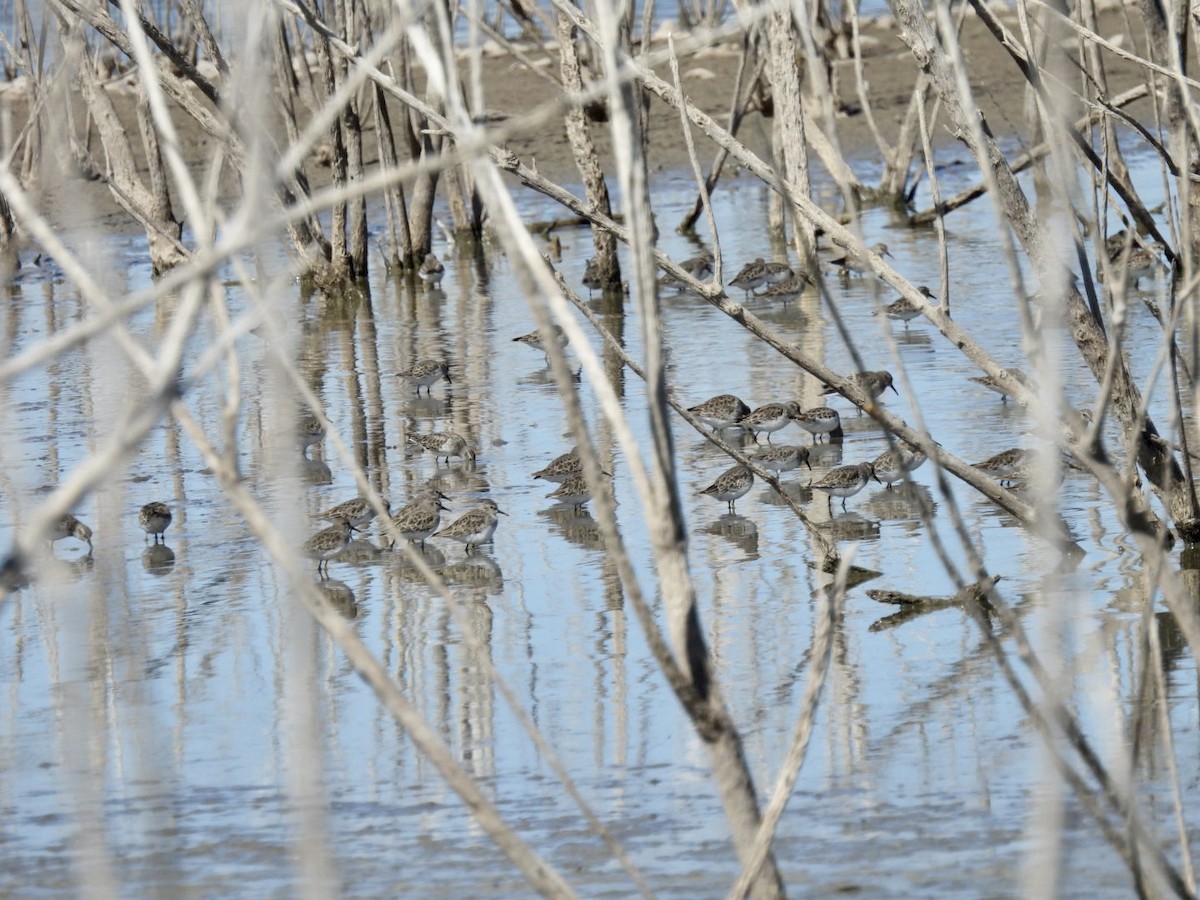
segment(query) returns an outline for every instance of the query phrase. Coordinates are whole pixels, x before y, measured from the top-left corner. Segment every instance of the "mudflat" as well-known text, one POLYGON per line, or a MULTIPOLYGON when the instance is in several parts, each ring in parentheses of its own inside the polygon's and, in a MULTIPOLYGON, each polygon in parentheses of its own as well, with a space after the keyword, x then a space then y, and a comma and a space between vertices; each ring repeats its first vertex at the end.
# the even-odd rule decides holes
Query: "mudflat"
MULTIPOLYGON (((579 181, 562 117, 558 51, 554 44, 521 46, 520 59, 490 43, 479 54, 461 54, 461 78, 481 86, 487 127, 496 131, 497 141, 553 180, 571 184, 579 181), (531 120, 526 117, 540 110, 546 113, 531 120)), ((847 161, 880 160, 896 141, 920 70, 889 16, 861 22, 860 35, 862 78, 857 77, 854 59, 841 60, 832 67, 838 102, 832 122, 812 97, 805 97, 817 126, 831 136, 847 161)), ((1037 131, 1027 118, 1033 107, 1025 80, 1013 60, 973 13, 964 16, 960 38, 976 100, 993 131, 1019 145, 1037 131)), ((26 182, 46 216, 58 227, 97 223, 117 229, 137 227, 114 199, 101 177, 85 176, 65 152, 44 152, 41 166, 26 182)), ((676 35, 681 83, 690 100, 721 123, 728 123, 742 50, 740 36, 727 36, 699 49, 689 49, 688 35, 676 35)), ((648 146, 652 172, 684 171, 689 165, 678 112, 653 97, 649 103, 648 146)), ((222 140, 204 132, 190 116, 176 108, 173 117, 187 163, 196 177, 203 180, 222 140)), ((769 86, 764 82, 753 95, 737 136, 755 153, 770 158, 771 107, 769 86)), ((135 115, 134 74, 126 72, 111 79, 106 87, 126 128, 139 170, 145 168, 135 115)), ((0 84, 0 112, 10 124, 5 130, 9 136, 20 134, 29 113, 30 85, 24 78, 0 84)), ((1099 33, 1137 53, 1141 42, 1135 13, 1111 6, 1101 13, 1099 33)), ((1103 50, 1110 96, 1146 80, 1144 70, 1103 50)), ((55 111, 41 129, 44 147, 63 146, 63 128, 74 127, 77 135, 89 118, 76 95, 69 127, 65 116, 55 111)), ((304 162, 305 173, 314 189, 330 182, 328 147, 319 144, 304 162)), ((1078 89, 1083 78, 1068 62, 1078 57, 1078 42, 1062 29, 1053 38, 1067 53, 1067 65, 1057 67, 1065 85, 1078 89)), ((379 156, 370 98, 363 101, 364 157, 369 172, 377 165, 379 156)), ((670 81, 665 25, 656 34, 648 52, 658 74, 670 81)), ((607 172, 612 172, 609 131, 600 111, 591 132, 607 172)), ((258 87, 269 132, 280 146, 287 142, 282 122, 271 117, 271 86, 258 87)), ((239 177, 226 163, 218 189, 227 201, 235 201, 242 191, 239 177)), ((105 165, 103 149, 93 133, 81 140, 102 174, 105 165)), ((935 121, 932 135, 935 145, 944 148, 956 142, 943 122, 935 121)), ((706 166, 716 149, 697 132, 698 158, 706 166)), ((1126 110, 1135 117, 1150 120, 1150 103, 1144 100, 1126 110)), ((1003 8, 998 15, 1013 34, 1019 35, 1015 14, 1003 8)), ((405 114, 397 101, 388 100, 394 131, 405 114)), ((1083 109, 1061 90, 1057 95, 1074 117, 1083 109)), ((232 96, 238 89, 214 81, 219 91, 232 96)), ((399 153, 407 153, 397 131, 399 153)), ((417 70, 418 94, 425 89, 417 70)))

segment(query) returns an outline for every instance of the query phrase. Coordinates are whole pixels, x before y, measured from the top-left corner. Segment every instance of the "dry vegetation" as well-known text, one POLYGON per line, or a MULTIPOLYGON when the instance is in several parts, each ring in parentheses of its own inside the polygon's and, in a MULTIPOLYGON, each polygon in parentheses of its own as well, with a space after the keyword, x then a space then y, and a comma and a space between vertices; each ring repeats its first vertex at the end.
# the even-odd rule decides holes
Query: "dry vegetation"
MULTIPOLYGON (((1066 553, 1072 545, 1050 501, 1017 494, 941 448, 919 424, 900 421, 819 359, 809 358, 725 292, 718 234, 706 198, 731 166, 739 167, 775 190, 771 221, 814 275, 818 238, 864 255, 871 272, 914 304, 943 337, 1030 409, 1046 434, 1098 481, 1150 573, 1145 604, 1162 603, 1176 616, 1194 655, 1200 650, 1196 572, 1179 566, 1171 545, 1200 540, 1200 513, 1187 444, 1198 369, 1195 296, 1200 214, 1193 174, 1200 170, 1200 115, 1186 63, 1198 47, 1189 10, 1148 3, 1103 14, 1111 25, 1128 21, 1137 40, 1107 42, 1093 0, 1082 0, 1067 17, 1034 0, 1003 11, 977 0, 958 7, 893 0, 894 30, 859 19, 850 6, 682 4, 688 22, 669 40, 647 41, 649 13, 602 4, 589 12, 569 1, 499 4, 492 20, 471 20, 466 10, 354 0, 265 0, 238 8, 181 0, 151 9, 137 1, 47 0, 43 23, 19 0, 3 44, 5 130, 0 178, 0 243, 10 255, 51 255, 91 309, 90 319, 0 364, 0 380, 11 379, 103 331, 114 337, 155 390, 155 402, 131 411, 118 440, 101 446, 41 506, 5 571, 31 567, 42 535, 169 413, 185 430, 305 604, 496 842, 539 893, 570 896, 572 886, 509 826, 384 669, 305 576, 302 564, 238 478, 236 391, 226 397, 226 435, 207 435, 193 416, 182 346, 193 329, 213 322, 222 338, 203 364, 236 370, 232 337, 270 318, 269 292, 244 264, 245 252, 270 239, 284 239, 308 288, 331 294, 363 290, 372 263, 411 278, 432 248, 439 198, 455 242, 493 242, 514 261, 540 328, 563 327, 628 461, 653 541, 657 584, 642 584, 628 561, 613 504, 596 489, 596 516, 624 588, 664 674, 705 745, 743 872, 731 895, 778 896, 786 889, 771 852, 773 832, 804 762, 843 591, 856 572, 798 506, 792 506, 830 580, 820 595, 803 708, 785 770, 772 774, 764 808, 713 671, 686 553, 669 420, 678 414, 705 431, 671 394, 660 349, 657 278, 665 271, 872 416, 897 440, 926 451, 944 478, 960 478, 1066 553), (1011 376, 950 316, 952 284, 931 300, 862 244, 855 222, 862 204, 886 204, 940 235, 941 218, 985 191, 995 196, 1029 365, 1041 387, 1037 394, 1011 376), (540 192, 592 227, 598 285, 627 295, 645 332, 646 360, 625 363, 646 381, 653 441, 640 446, 573 311, 588 309, 546 263, 512 196, 523 189, 540 192), (158 280, 154 290, 126 298, 110 296, 55 235, 72 190, 101 190, 144 230, 158 280), (716 275, 701 281, 656 250, 647 172, 650 158, 689 162, 697 176, 696 209, 679 227, 704 233, 717 258, 716 275), (1060 392, 1030 307, 1018 257, 1037 273, 1044 315, 1063 317, 1104 398, 1085 418, 1060 392), (1170 413, 1161 423, 1146 414, 1151 385, 1134 383, 1123 355, 1124 310, 1138 301, 1157 304, 1170 413), (1148 210, 1130 180, 1116 138, 1134 127, 1157 153, 1172 197, 1167 209, 1148 210), (181 291, 166 343, 153 358, 123 333, 122 313, 181 291), (979 190, 942 199, 930 159, 948 133, 962 143, 978 166, 979 190), (1164 296, 1136 295, 1124 261, 1144 245, 1170 269, 1164 296), (259 307, 243 319, 231 319, 213 272, 233 260, 259 307), (870 143, 884 164, 880 185, 861 184, 842 153, 870 143), (975 97, 976 64, 996 69, 990 85, 1020 83, 1006 107, 975 97), (1070 211, 1072 253, 1060 257, 1046 232, 1045 209, 1070 211), (771 148, 747 146, 737 136, 747 116, 761 116, 771 129, 771 148), (832 178, 843 199, 839 211, 824 209, 811 199, 814 178, 832 178), (865 68, 886 65, 896 74, 885 90, 868 91, 865 68), (1035 207, 1015 173, 1031 166, 1045 195, 1035 207), (563 188, 562 150, 570 152, 582 197, 563 188), (704 66, 728 76, 703 85, 703 105, 690 101, 704 66), (1105 223, 1125 220, 1127 238, 1106 247, 1105 223), (922 178, 936 199, 932 210, 914 208, 922 178), (616 216, 605 179, 616 180, 626 203, 616 216), (369 213, 386 234, 377 249, 367 240, 369 213), (1001 130, 1029 153, 1008 153, 994 135, 1001 130), (514 85, 493 87, 496 73, 511 70, 514 85), (958 36, 965 27, 974 43, 966 60, 958 36), (1084 197, 1065 187, 1075 179, 1092 186, 1084 197), (1104 282, 1096 282, 1088 258, 1101 260, 1104 282)), ((1195 888, 1186 835, 1174 853, 1163 850, 1177 811, 1149 814, 1135 784, 1105 769, 1070 708, 1064 706, 989 574, 978 561, 974 571, 952 573, 959 586, 981 585, 966 601, 1064 779, 1145 893, 1191 895, 1195 888)), ((594 488, 604 467, 587 437, 568 363, 556 344, 548 352, 594 488)), ((323 416, 290 359, 278 359, 300 398, 323 416)), ((948 492, 942 498, 969 558, 978 560, 948 492)), ((635 885, 650 892, 621 847, 606 838, 635 885)), ((427 571, 453 609, 453 594, 427 571)))

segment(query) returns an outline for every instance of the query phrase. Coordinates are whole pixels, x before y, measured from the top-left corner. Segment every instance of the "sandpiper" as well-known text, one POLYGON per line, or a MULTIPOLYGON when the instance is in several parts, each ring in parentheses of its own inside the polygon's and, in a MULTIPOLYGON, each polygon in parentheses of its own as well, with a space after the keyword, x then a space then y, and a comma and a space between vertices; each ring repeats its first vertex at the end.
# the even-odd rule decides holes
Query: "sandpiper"
MULTIPOLYGON (((317 518, 331 520, 345 519, 357 530, 370 523, 377 515, 374 507, 366 497, 357 497, 338 504, 331 508, 317 514, 317 518)), ((390 514, 390 503, 384 498, 383 502, 384 510, 390 514)))
POLYGON ((557 483, 562 483, 572 476, 582 472, 582 463, 576 448, 561 454, 542 469, 534 473, 531 477, 557 483))
MULTIPOLYGON (((892 374, 885 370, 857 372, 847 378, 848 385, 856 388, 867 395, 870 400, 876 400, 885 390, 890 389, 898 395, 898 391, 894 387, 892 374)), ((824 396, 840 392, 831 386, 824 386, 821 392, 824 396)))
MULTIPOLYGON (((906 330, 910 321, 920 316, 921 312, 913 302, 906 297, 902 296, 882 309, 888 319, 904 321, 906 330)), ((927 286, 922 285, 916 289, 933 303, 937 303, 938 299, 927 286)))
MULTIPOLYGON (((1127 230, 1123 229, 1106 238, 1105 251, 1109 262, 1119 273, 1123 270, 1125 281, 1135 289, 1140 278, 1151 275, 1162 266, 1160 248, 1154 245, 1147 245, 1136 239, 1130 238, 1127 230)), ((1103 282, 1105 277, 1102 266, 1098 271, 1098 279, 1103 282)))
MULTIPOLYGON (((831 266, 835 268, 840 276, 845 277, 852 273, 862 274, 871 270, 865 258, 853 252, 848 252, 844 255, 831 261, 831 266)), ((886 256, 894 258, 885 243, 880 242, 871 246, 869 250, 879 257, 886 256)))
POLYGON ((316 533, 305 542, 302 549, 305 556, 318 561, 317 572, 323 577, 327 577, 327 565, 330 560, 338 556, 349 544, 353 530, 349 521, 340 518, 335 524, 316 533))
POLYGON ((554 491, 546 496, 564 505, 570 505, 577 511, 581 510, 593 496, 582 473, 577 473, 562 481, 554 491))
POLYGON ((764 469, 781 474, 797 469, 802 463, 811 470, 810 451, 804 447, 781 445, 776 445, 759 450, 749 458, 764 469))
POLYGON ((842 430, 839 412, 829 407, 815 407, 806 410, 802 410, 792 418, 798 425, 813 435, 813 444, 817 442, 818 435, 825 434, 831 435, 829 439, 840 438, 842 430))
POLYGON ((306 452, 308 447, 323 440, 327 431, 316 416, 309 415, 299 417, 296 422, 294 433, 297 445, 302 453, 306 452))
POLYGON ((739 398, 732 394, 721 394, 710 398, 702 403, 688 409, 690 413, 712 428, 714 432, 733 426, 742 418, 750 413, 750 408, 739 398))
POLYGON ((154 537, 154 542, 158 543, 163 534, 172 521, 172 512, 165 502, 155 502, 148 503, 141 507, 138 517, 139 524, 146 534, 154 537))
MULTIPOLYGON (((535 330, 512 339, 514 341, 542 352, 548 366, 550 361, 548 350, 548 342, 544 339, 540 330, 535 330)), ((553 339, 560 346, 565 346, 566 342, 563 330, 559 325, 551 323, 551 332, 553 339)))
POLYGON ((468 553, 472 552, 476 546, 491 540, 498 523, 497 514, 505 514, 492 499, 485 499, 479 507, 461 516, 448 526, 433 534, 434 537, 444 537, 459 541, 465 544, 468 553))
POLYGON ((445 272, 444 266, 433 252, 429 252, 425 256, 423 261, 417 272, 418 277, 428 285, 437 285, 443 279, 445 272))
POLYGON ((884 484, 890 490, 894 482, 901 481, 906 474, 916 470, 926 461, 927 457, 921 449, 913 449, 904 444, 898 442, 894 449, 889 449, 880 454, 871 464, 872 469, 875 479, 884 484))
POLYGON ((758 257, 754 262, 746 264, 730 282, 730 286, 739 288, 745 291, 748 295, 759 288, 784 282, 792 278, 795 274, 787 263, 765 261, 762 257, 758 257))
POLYGON ((420 434, 412 433, 408 435, 409 442, 413 443, 434 455, 437 461, 444 459, 449 462, 450 458, 455 457, 465 460, 475 461, 476 456, 468 441, 464 437, 452 431, 427 434, 420 434))
MULTIPOLYGON (((678 263, 679 268, 696 280, 703 281, 711 277, 714 271, 714 256, 711 251, 705 251, 698 255, 684 260, 678 263)), ((671 274, 666 273, 659 282, 663 285, 683 284, 671 274)))
POLYGON ((596 289, 603 287, 599 263, 597 259, 594 257, 588 259, 585 265, 585 269, 581 281, 582 285, 588 289, 590 295, 596 289))
POLYGON ((428 359, 418 361, 407 370, 396 373, 397 377, 410 379, 417 384, 416 391, 419 396, 422 385, 426 387, 426 394, 431 393, 432 384, 444 378, 448 383, 452 383, 448 363, 441 361, 428 359))
POLYGON ((722 473, 711 485, 701 491, 701 494, 710 496, 727 503, 729 513, 734 513, 736 500, 748 493, 754 482, 753 472, 748 468, 739 464, 722 473))
POLYGON ((402 537, 410 541, 419 543, 423 549, 427 538, 434 534, 440 525, 440 513, 447 508, 441 503, 445 496, 435 489, 429 489, 416 497, 397 512, 391 519, 392 524, 402 537))
POLYGON ((863 489, 871 478, 875 477, 870 463, 864 462, 854 465, 841 466, 830 471, 822 478, 811 485, 812 489, 822 491, 829 495, 829 508, 832 513, 832 500, 834 496, 842 498, 842 508, 846 509, 846 499, 855 495, 863 489))
POLYGON ((740 427, 754 434, 756 442, 758 433, 766 433, 769 444, 771 441, 770 434, 783 428, 800 412, 800 406, 794 402, 788 401, 780 403, 772 403, 761 406, 739 419, 737 423, 740 427))
MULTIPOLYGON (((1001 395, 1002 403, 1006 404, 1009 397, 1013 396, 1006 383, 992 376, 973 376, 969 380, 1001 395)), ((1029 390, 1033 390, 1034 386, 1031 380, 1022 372, 1015 368, 1006 368, 1005 373, 1013 380, 1023 385, 1029 390)))
POLYGON ((996 454, 981 462, 974 464, 974 468, 981 470, 997 480, 1003 486, 1012 483, 1034 457, 1034 451, 1018 448, 1012 448, 996 454))
POLYGON ((782 281, 771 284, 762 291, 758 296, 763 299, 781 299, 785 304, 801 295, 812 282, 811 278, 803 273, 798 273, 782 281))
POLYGON ((57 541, 69 537, 73 537, 86 543, 89 548, 89 556, 93 549, 92 540, 93 531, 88 526, 71 514, 66 513, 52 525, 47 538, 51 545, 57 541))

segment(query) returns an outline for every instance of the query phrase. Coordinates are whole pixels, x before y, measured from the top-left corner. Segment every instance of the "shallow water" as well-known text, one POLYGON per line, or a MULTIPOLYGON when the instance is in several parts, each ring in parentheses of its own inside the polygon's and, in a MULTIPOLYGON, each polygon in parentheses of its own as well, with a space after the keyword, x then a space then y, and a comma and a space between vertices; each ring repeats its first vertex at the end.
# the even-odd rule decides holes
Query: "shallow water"
MULTIPOLYGON (((58 893, 115 883, 123 893, 291 895, 323 869, 346 896, 526 894, 528 888, 331 644, 312 625, 177 423, 161 422, 117 476, 76 510, 97 532, 91 561, 72 540, 55 545, 59 564, 0 608, 0 891, 58 893), (138 506, 159 498, 176 510, 164 550, 151 548, 135 522, 138 506), (302 814, 305 801, 324 811, 315 825, 302 814), (315 745, 316 761, 294 748, 315 745)), ((494 665, 658 894, 682 897, 722 895, 738 874, 704 751, 657 672, 591 519, 544 499, 553 488, 528 476, 571 445, 555 387, 539 353, 511 341, 533 324, 505 258, 449 256, 440 291, 374 277, 371 301, 346 308, 286 291, 303 370, 342 439, 395 508, 432 477, 451 498, 451 518, 489 495, 506 511, 492 544, 469 557, 459 545, 434 539, 424 554, 462 600, 476 651, 441 600, 374 528, 351 561, 333 561, 328 595, 355 619, 353 627, 521 834, 587 896, 627 896, 632 886, 570 802, 483 669, 494 665), (476 466, 441 466, 405 450, 404 434, 439 427, 460 429, 480 450, 476 466), (425 356, 452 360, 454 381, 420 397, 392 373, 425 356)), ((893 492, 873 484, 841 510, 807 494, 807 469, 784 476, 821 526, 881 578, 848 591, 815 733, 776 848, 790 890, 803 896, 858 890, 877 896, 1016 895, 1033 857, 1030 823, 1050 819, 1055 793, 1040 743, 968 616, 954 607, 900 623, 863 591, 872 586, 933 595, 954 593, 918 511, 926 499, 956 563, 963 562, 929 465, 893 492)), ((675 433, 693 570, 720 682, 740 727, 759 789, 765 793, 787 749, 804 686, 817 585, 810 543, 788 509, 761 484, 738 502, 736 516, 698 492, 730 463, 682 421, 675 433)), ((1106 761, 1120 763, 1125 742, 1116 712, 1135 705, 1144 595, 1136 555, 1091 479, 1068 472, 1058 506, 1087 554, 1074 567, 972 491, 951 485, 968 532, 1041 652, 1069 674, 1062 686, 1106 761)), ((111 339, 95 341, 4 386, 2 547, 40 498, 108 437, 147 389, 111 339)), ((240 338, 239 466, 253 492, 298 544, 317 526, 304 518, 358 492, 330 437, 301 458, 278 436, 291 405, 256 336, 240 338)), ((753 405, 790 398, 818 405, 817 383, 700 299, 664 293, 672 390, 689 404, 729 390, 753 405)), ((976 371, 925 324, 890 329, 930 433, 971 462, 1032 439, 1025 412, 964 380, 976 371)), ((950 220, 955 318, 1010 366, 1023 359, 1006 274, 997 261, 994 218, 982 204, 950 220)), ((15 354, 86 315, 55 270, 25 267, 6 307, 3 337, 15 354)), ((1197 825, 1196 672, 1169 615, 1155 618, 1168 654, 1168 701, 1190 829, 1197 825)), ((1065 798, 1063 894, 1127 893, 1130 879, 1085 814, 1065 798)), ((794 305, 751 307, 803 349, 845 372, 853 368, 828 311, 811 292, 794 305)), ((718 219, 743 227, 723 235, 728 276, 767 247, 764 192, 744 184, 717 195, 718 219)), ((899 369, 881 337, 865 280, 829 281, 833 300, 871 368, 899 369)), ((886 240, 906 276, 937 288, 937 257, 928 233, 898 230, 873 211, 864 219, 868 240, 886 240)), ((870 459, 887 447, 879 428, 834 397, 847 422, 845 443, 815 448, 813 479, 834 465, 870 459)), ((618 451, 610 458, 621 530, 645 584, 653 585, 647 537, 626 465, 618 451)), ((94 266, 132 290, 149 281, 137 238, 108 237, 93 250, 94 266)), ((688 183, 670 176, 655 184, 663 249, 679 258, 695 252, 669 230, 690 200, 688 183)), ((1158 798, 1152 820, 1173 860, 1161 735, 1150 725, 1142 772, 1158 798)), ((187 401, 217 444, 226 382, 208 375, 188 391, 187 401)), ((174 308, 168 299, 129 318, 134 339, 154 353, 174 308)), ((1157 347, 1148 314, 1132 309, 1131 354, 1140 375, 1157 347)), ((636 378, 609 365, 636 431, 645 434, 644 393, 636 378)), ((596 296, 593 306, 641 357, 636 316, 596 296)), ((577 284, 591 243, 584 230, 562 234, 568 283, 577 284)), ((1061 369, 1076 405, 1090 406, 1095 388, 1068 348, 1061 369)), ((584 409, 606 455, 614 444, 584 383, 584 409)), ((887 407, 913 421, 911 397, 887 395, 887 407)), ((808 445, 808 435, 790 426, 774 439, 808 445)), ((188 350, 193 363, 209 336, 203 328, 188 350)), ((247 301, 232 285, 226 294, 234 313, 247 301)), ((530 220, 554 213, 526 198, 530 220)))

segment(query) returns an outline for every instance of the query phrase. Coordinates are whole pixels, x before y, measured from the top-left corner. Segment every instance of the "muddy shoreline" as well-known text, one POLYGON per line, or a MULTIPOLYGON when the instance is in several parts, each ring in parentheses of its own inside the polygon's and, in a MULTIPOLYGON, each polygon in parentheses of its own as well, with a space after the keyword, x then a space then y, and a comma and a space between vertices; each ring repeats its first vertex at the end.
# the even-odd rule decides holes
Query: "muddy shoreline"
MULTIPOLYGON (((502 143, 546 177, 572 187, 580 181, 561 120, 521 130, 518 117, 556 99, 557 53, 553 46, 522 48, 537 72, 491 45, 480 59, 488 118, 511 132, 502 143)), ((1027 87, 1015 64, 974 16, 967 15, 960 40, 969 63, 976 99, 995 133, 1024 143, 1027 87)), ((863 22, 862 40, 864 78, 874 120, 884 141, 891 144, 899 133, 918 71, 889 16, 863 22)), ((39 179, 28 187, 50 222, 61 229, 94 224, 119 231, 138 227, 116 202, 102 179, 85 177, 76 167, 64 175, 65 153, 46 153, 39 179)), ((720 123, 726 123, 739 62, 740 42, 730 38, 686 55, 680 61, 680 79, 690 99, 720 123)), ((839 97, 847 111, 836 118, 836 141, 851 166, 880 165, 880 151, 866 116, 860 109, 853 60, 838 62, 839 97)), ((651 171, 691 173, 677 113, 658 100, 650 101, 649 146, 651 171)), ((198 178, 205 178, 217 145, 189 116, 177 110, 174 120, 187 161, 198 178)), ((0 85, 0 112, 9 123, 8 135, 19 134, 28 113, 28 86, 20 80, 0 85)), ((134 112, 133 75, 111 80, 108 88, 137 155, 142 154, 134 112)), ((737 135, 756 154, 769 158, 771 121, 760 108, 752 108, 737 135)), ((1109 55, 1105 58, 1110 88, 1113 95, 1142 81, 1142 71, 1109 55)), ((330 170, 320 145, 305 163, 305 172, 314 190, 330 183, 330 170)), ((373 120, 368 108, 363 116, 364 153, 369 171, 379 158, 373 120)), ((1110 9, 1101 16, 1101 34, 1129 36, 1121 11, 1110 9)), ((601 121, 591 131, 607 171, 612 172, 608 127, 601 121)), ((932 135, 935 147, 946 153, 959 144, 943 123, 936 124, 932 135)), ((233 204, 240 194, 239 180, 227 169, 221 185, 222 201, 233 204)), ((699 160, 707 168, 716 150, 697 133, 699 160)), ((1129 107, 1128 112, 1143 120, 1151 114, 1148 100, 1129 107)), ((103 151, 93 136, 88 149, 102 167, 103 151)), ((86 121, 86 112, 76 96, 75 124, 86 121)), ((402 119, 403 111, 392 101, 393 129, 402 119)), ((815 154, 810 154, 817 179, 825 177, 815 154)), ((286 136, 278 122, 272 130, 282 146, 286 136)), ((667 64, 656 67, 662 77, 671 78, 667 64)), ((1015 27, 1011 14, 1005 14, 1006 24, 1015 27)), ((144 174, 144 159, 135 160, 144 174)))

